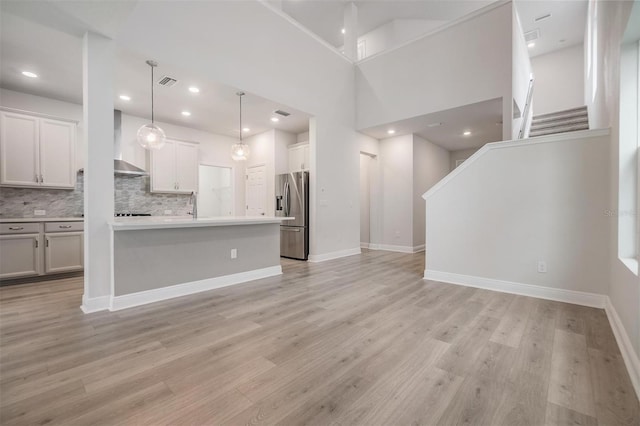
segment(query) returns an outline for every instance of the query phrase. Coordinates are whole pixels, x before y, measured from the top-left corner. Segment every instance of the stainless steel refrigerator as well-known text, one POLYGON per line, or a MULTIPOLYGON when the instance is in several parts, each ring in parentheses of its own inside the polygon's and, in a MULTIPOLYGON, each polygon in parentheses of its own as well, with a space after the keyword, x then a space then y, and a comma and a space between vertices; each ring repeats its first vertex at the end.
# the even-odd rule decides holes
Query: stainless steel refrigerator
POLYGON ((295 217, 295 220, 286 221, 282 222, 280 229, 280 244, 281 256, 296 259, 307 260, 309 251, 309 172, 305 171, 277 175, 275 184, 276 206, 275 215, 281 217, 295 217))

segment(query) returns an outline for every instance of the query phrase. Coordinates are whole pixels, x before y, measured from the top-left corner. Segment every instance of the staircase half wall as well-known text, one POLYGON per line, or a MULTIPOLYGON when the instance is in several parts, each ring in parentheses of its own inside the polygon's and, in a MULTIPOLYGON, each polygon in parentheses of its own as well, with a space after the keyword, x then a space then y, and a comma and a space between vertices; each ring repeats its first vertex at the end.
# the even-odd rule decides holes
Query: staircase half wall
POLYGON ((425 278, 593 306, 603 307, 608 293, 609 267, 609 202, 609 129, 575 132, 514 141, 492 143, 486 145, 422 196, 426 201, 426 255, 425 278), (539 262, 543 262, 547 272, 538 272, 539 262))

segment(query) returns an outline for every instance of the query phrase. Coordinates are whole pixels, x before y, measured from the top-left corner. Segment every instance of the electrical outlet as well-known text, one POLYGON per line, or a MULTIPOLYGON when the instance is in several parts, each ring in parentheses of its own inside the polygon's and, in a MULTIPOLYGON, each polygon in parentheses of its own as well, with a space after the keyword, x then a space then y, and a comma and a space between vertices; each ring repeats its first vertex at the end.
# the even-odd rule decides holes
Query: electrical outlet
POLYGON ((40 210, 36 209, 35 211, 34 209, 34 215, 37 216, 42 216, 46 215, 46 210, 40 210))
POLYGON ((164 210, 164 215, 172 215, 172 210, 164 210))
POLYGON ((231 259, 236 259, 237 257, 237 249, 231 249, 231 259))
POLYGON ((544 261, 540 260, 542 261, 538 261, 537 269, 538 273, 546 273, 547 271, 547 265, 546 261, 544 261))

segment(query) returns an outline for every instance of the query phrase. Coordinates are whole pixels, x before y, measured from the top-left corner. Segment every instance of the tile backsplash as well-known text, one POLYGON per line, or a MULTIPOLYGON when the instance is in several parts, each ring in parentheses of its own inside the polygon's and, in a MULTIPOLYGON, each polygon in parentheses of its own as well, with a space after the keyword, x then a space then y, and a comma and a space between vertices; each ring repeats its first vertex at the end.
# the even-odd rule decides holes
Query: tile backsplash
MULTIPOLYGON (((0 218, 34 217, 34 210, 46 210, 46 215, 37 217, 77 217, 83 215, 83 193, 84 187, 83 174, 78 173, 75 190, 38 189, 20 188, 0 188, 0 218)), ((188 205, 189 195, 177 194, 153 194, 149 192, 150 177, 126 177, 116 175, 114 183, 115 187, 115 212, 122 212, 149 213, 153 215, 164 215, 166 210, 171 210, 171 215, 185 215, 191 210, 188 205)))

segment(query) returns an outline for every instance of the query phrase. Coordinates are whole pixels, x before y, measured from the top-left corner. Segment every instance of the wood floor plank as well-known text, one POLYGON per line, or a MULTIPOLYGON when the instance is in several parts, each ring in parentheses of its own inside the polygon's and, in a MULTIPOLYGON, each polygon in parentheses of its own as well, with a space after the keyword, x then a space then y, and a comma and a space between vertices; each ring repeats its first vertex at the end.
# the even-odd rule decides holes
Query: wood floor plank
POLYGON ((4 425, 46 424, 57 425, 173 425, 256 424, 357 426, 458 424, 499 425, 640 424, 638 403, 607 318, 603 310, 424 280, 424 255, 364 250, 362 254, 320 263, 311 263, 282 259, 283 275, 119 311, 84 314, 79 310, 84 285, 80 277, 0 288, 0 423, 4 425))
POLYGON ((551 378, 547 401, 592 417, 596 416, 595 405, 589 367, 589 359, 586 344, 586 340, 584 336, 573 332, 557 329, 554 336, 553 351, 551 366, 551 378))

